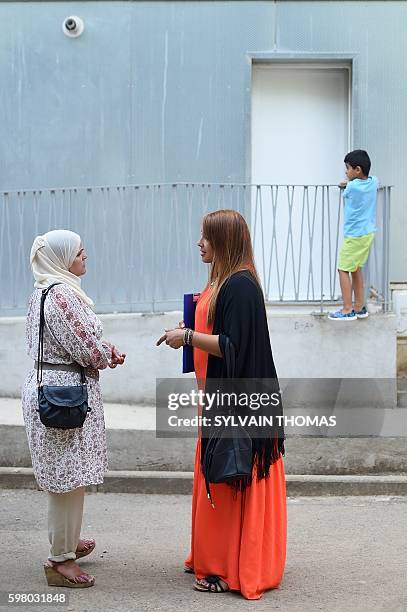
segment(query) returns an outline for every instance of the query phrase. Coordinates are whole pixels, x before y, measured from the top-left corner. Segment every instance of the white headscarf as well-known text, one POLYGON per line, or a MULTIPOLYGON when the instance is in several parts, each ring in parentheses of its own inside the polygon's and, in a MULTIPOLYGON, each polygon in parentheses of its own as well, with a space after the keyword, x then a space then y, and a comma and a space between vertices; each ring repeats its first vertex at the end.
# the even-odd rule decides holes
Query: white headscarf
POLYGON ((41 236, 37 236, 34 241, 31 249, 30 260, 35 281, 34 287, 39 288, 45 288, 55 282, 62 282, 69 285, 89 306, 94 306, 93 302, 81 288, 81 279, 69 271, 80 249, 81 239, 79 235, 69 230, 53 230, 41 236))

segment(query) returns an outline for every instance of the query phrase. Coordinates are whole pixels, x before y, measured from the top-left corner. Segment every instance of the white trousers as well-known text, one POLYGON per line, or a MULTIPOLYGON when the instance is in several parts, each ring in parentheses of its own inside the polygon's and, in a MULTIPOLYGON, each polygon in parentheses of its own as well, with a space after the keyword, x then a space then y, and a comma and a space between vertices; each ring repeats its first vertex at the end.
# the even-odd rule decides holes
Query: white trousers
POLYGON ((82 522, 85 487, 79 487, 67 493, 54 493, 48 492, 48 527, 49 541, 51 545, 49 559, 56 562, 62 562, 69 559, 76 559, 76 551, 79 541, 82 522))

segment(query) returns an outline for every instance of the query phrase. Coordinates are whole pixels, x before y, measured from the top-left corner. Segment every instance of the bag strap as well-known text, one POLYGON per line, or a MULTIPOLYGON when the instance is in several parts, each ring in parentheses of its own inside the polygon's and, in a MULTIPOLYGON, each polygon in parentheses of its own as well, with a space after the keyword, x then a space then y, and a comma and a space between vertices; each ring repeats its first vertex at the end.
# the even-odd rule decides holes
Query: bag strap
MULTIPOLYGON (((37 361, 37 387, 41 386, 43 375, 43 362, 44 340, 45 315, 44 308, 45 300, 49 292, 53 287, 63 283, 55 282, 48 287, 42 290, 40 306, 39 338, 38 346, 37 361)), ((82 365, 78 364, 80 366, 81 380, 81 384, 86 384, 86 380, 85 369, 82 365)))

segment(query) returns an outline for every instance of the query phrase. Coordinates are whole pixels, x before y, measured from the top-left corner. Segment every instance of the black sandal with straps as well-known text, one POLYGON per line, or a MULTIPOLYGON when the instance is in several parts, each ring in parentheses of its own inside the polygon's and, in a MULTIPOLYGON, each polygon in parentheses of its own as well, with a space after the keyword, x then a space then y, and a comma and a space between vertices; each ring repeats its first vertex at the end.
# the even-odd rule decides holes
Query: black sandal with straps
POLYGON ((208 587, 200 583, 201 581, 197 580, 194 585, 194 588, 199 591, 214 593, 223 593, 229 591, 228 585, 219 576, 215 575, 208 575, 203 578, 204 581, 208 583, 208 587), (226 585, 225 589, 222 583, 226 585))

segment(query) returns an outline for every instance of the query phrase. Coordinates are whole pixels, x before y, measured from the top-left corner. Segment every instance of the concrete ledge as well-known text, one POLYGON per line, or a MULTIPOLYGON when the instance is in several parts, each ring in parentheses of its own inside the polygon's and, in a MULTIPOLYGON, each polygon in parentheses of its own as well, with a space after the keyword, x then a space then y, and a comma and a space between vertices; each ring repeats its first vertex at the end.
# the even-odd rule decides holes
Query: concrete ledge
MULTIPOLYGON (((407 445, 405 409, 394 409, 387 411, 399 419, 400 425, 397 437, 386 435, 383 421, 378 424, 378 431, 382 430, 382 435, 363 437, 288 436, 286 443, 285 469, 287 474, 328 474, 343 475, 350 474, 407 473, 407 445)), ((106 403, 105 408, 109 462, 110 470, 189 472, 193 469, 196 443, 196 438, 157 438, 155 431, 155 412, 153 407, 119 405, 106 403)), ((0 466, 9 467, 31 467, 31 460, 21 410, 21 401, 17 399, 0 398, 0 466)))
POLYGON ((38 487, 34 477, 32 468, 28 468, 0 467, 0 489, 27 489, 36 490, 38 487))
POLYGON ((407 475, 377 475, 373 476, 359 475, 333 476, 335 475, 317 475, 286 475, 287 487, 287 495, 292 497, 303 496, 352 496, 375 495, 403 496, 407 495, 407 475))
MULTIPOLYGON (((396 379, 396 317, 392 314, 375 314, 364 320, 348 324, 334 323, 325 317, 311 316, 309 307, 294 307, 287 305, 283 307, 267 307, 267 313, 271 340, 276 367, 280 378, 341 378, 396 379)), ((101 382, 105 401, 135 404, 155 404, 155 379, 181 377, 182 351, 173 351, 164 346, 156 347, 155 343, 164 329, 176 326, 182 317, 181 311, 161 314, 110 314, 101 316, 104 327, 104 337, 111 341, 127 354, 126 365, 122 368, 101 372, 101 382)), ((20 395, 22 383, 32 363, 25 354, 24 339, 25 317, 2 317, 0 321, 0 396, 16 397, 20 395)))
POLYGON ((192 494, 193 472, 143 471, 109 471, 105 477, 103 485, 97 485, 97 491, 108 493, 128 493, 151 494, 192 494))
MULTIPOLYGON (((407 439, 403 437, 339 437, 335 438, 317 437, 289 437, 286 441, 286 455, 284 461, 287 474, 330 474, 335 475, 393 473, 407 473, 407 439)), ((194 438, 165 439, 156 437, 154 431, 134 429, 107 429, 109 465, 113 471, 151 471, 188 472, 193 470, 196 442, 194 438)), ((22 425, 0 425, 0 466, 26 468, 31 467, 31 459, 28 447, 25 429, 22 425)))
MULTIPOLYGON (((288 497, 307 496, 349 496, 372 495, 407 496, 407 475, 344 476, 310 475, 286 475, 287 493, 288 497)), ((145 494, 192 494, 193 472, 111 471, 106 474, 103 485, 92 486, 88 489, 95 492, 145 494)), ((0 489, 37 489, 32 468, 12 468, 0 467, 0 489)))

